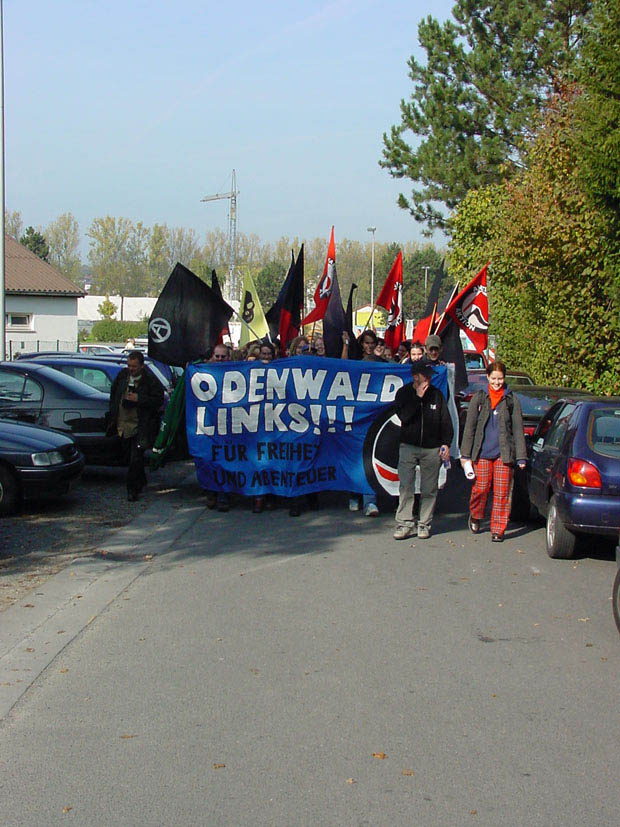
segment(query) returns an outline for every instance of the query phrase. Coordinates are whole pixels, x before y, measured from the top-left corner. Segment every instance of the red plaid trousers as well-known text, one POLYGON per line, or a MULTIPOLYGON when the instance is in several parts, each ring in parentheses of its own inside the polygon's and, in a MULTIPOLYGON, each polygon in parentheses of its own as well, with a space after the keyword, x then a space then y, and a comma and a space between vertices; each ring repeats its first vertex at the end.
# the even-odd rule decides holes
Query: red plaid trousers
POLYGON ((497 460, 481 459, 473 463, 476 476, 472 489, 470 501, 470 512, 472 517, 477 520, 483 519, 491 487, 493 487, 493 493, 491 517, 491 533, 503 535, 507 526, 510 514, 514 471, 513 466, 505 465, 499 457, 497 460))

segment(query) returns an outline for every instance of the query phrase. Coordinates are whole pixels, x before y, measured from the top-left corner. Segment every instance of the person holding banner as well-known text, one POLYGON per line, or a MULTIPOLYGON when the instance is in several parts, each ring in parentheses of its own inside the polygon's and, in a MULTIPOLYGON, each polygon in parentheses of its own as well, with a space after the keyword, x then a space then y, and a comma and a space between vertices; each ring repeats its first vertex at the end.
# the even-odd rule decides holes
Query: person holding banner
POLYGON ((401 422, 398 469, 399 483, 399 503, 395 518, 398 525, 393 535, 395 539, 402 540, 417 534, 419 539, 428 539, 438 492, 438 478, 440 463, 449 459, 453 432, 452 422, 445 397, 439 389, 430 384, 433 367, 427 360, 418 360, 412 364, 413 383, 405 385, 396 392, 395 402, 396 410, 401 422), (417 526, 413 513, 415 498, 415 471, 418 463, 420 467, 421 483, 419 519, 417 526))

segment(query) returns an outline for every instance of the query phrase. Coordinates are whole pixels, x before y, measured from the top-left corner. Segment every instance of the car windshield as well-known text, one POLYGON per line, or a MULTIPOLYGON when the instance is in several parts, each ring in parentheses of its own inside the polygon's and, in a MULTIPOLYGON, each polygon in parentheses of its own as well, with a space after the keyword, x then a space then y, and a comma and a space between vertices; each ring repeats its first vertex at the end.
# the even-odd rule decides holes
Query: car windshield
POLYGON ((587 433, 588 444, 593 451, 601 455, 615 458, 620 457, 620 407, 603 407, 591 411, 588 422, 587 433))
POLYGON ((483 359, 481 355, 477 353, 464 353, 466 370, 473 369, 484 368, 484 363, 483 359))
POLYGON ((537 395, 531 395, 515 391, 521 404, 523 415, 526 417, 541 418, 544 413, 548 410, 555 401, 563 395, 561 392, 556 395, 550 392, 542 392, 537 395))
POLYGON ((32 371, 32 375, 36 378, 39 374, 45 376, 53 382, 61 385, 67 390, 77 396, 88 397, 99 397, 102 393, 87 384, 61 372, 53 368, 37 364, 37 369, 32 371))

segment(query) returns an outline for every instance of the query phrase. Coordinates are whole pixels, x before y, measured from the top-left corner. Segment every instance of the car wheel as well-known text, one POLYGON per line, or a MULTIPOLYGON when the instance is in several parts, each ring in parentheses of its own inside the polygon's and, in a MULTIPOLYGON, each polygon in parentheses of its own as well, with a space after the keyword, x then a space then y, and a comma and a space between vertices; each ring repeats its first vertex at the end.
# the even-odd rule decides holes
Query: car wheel
POLYGON ((616 574, 612 591, 612 604, 613 614, 619 633, 620 631, 620 567, 616 574))
POLYGON ((14 476, 8 468, 0 465, 0 516, 6 516, 15 512, 19 504, 20 498, 19 486, 14 476))
POLYGON ((569 531, 565 526, 560 516, 557 505, 557 500, 554 494, 550 500, 547 514, 546 529, 546 546, 548 555, 552 558, 557 559, 574 559, 577 541, 576 535, 569 531))

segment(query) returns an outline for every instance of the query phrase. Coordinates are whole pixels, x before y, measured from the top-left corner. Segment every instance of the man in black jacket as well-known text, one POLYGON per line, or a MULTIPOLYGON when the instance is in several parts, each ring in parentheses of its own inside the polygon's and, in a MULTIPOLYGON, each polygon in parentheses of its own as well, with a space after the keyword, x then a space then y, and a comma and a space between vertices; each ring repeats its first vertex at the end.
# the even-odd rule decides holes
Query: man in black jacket
POLYGON ((128 461, 127 488, 129 501, 136 501, 141 490, 147 483, 144 467, 144 450, 152 446, 158 431, 164 399, 163 386, 144 365, 144 356, 142 352, 134 350, 128 354, 127 367, 120 371, 113 382, 110 393, 110 403, 111 423, 109 432, 121 438, 128 461))
POLYGON ((438 491, 438 476, 441 461, 449 459, 449 448, 453 435, 453 428, 446 400, 440 390, 430 384, 433 368, 429 362, 423 359, 412 363, 413 383, 404 386, 397 392, 395 400, 396 412, 401 420, 401 426, 398 471, 399 479, 399 504, 396 514, 397 527, 394 533, 395 539, 405 539, 416 534, 416 523, 413 513, 415 494, 415 466, 420 465, 421 485, 419 521, 417 525, 417 537, 426 540, 430 535, 430 529, 438 491))

